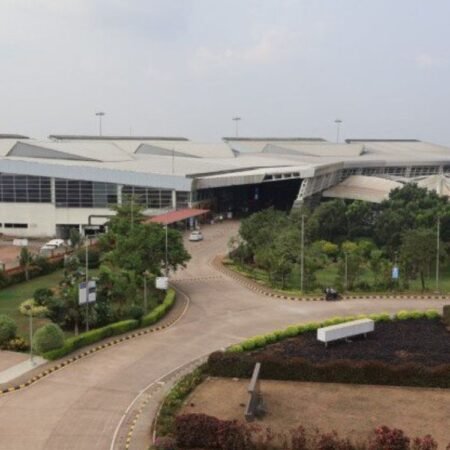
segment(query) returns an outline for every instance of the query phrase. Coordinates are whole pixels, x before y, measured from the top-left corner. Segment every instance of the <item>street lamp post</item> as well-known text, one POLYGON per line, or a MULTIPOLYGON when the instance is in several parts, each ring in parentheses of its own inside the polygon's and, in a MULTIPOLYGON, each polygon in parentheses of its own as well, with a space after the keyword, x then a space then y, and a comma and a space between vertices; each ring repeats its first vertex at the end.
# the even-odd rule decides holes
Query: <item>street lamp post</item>
POLYGON ((30 354, 30 364, 34 366, 33 353, 32 345, 33 329, 33 323, 32 306, 30 305, 25 305, 25 309, 28 311, 29 317, 29 334, 30 354))
POLYGON ((348 289, 348 256, 347 252, 344 253, 345 257, 345 291, 349 290, 348 289))
POLYGON ((437 220, 437 232, 436 253, 436 292, 439 292, 439 266, 440 260, 439 262, 440 244, 440 219, 438 215, 437 220))
POLYGON ((147 281, 148 271, 146 271, 143 273, 144 279, 143 277, 144 287, 144 314, 148 313, 147 312, 147 281))
POLYGON ((168 279, 169 268, 168 267, 168 224, 166 224, 165 227, 165 275, 168 279))
POLYGON ((86 332, 89 331, 89 290, 88 263, 88 246, 89 244, 88 239, 86 236, 85 255, 85 273, 86 291, 85 289, 86 295, 85 299, 86 301, 86 332))
POLYGON ((101 112, 96 112, 95 114, 99 119, 99 136, 102 136, 102 117, 107 113, 99 111, 101 112))
POLYGON ((235 132, 237 138, 239 134, 238 122, 242 120, 241 117, 237 116, 233 117, 232 119, 235 123, 235 132))
POLYGON ((302 215, 301 218, 301 258, 300 262, 301 268, 300 267, 301 274, 300 272, 301 277, 300 282, 300 289, 303 295, 304 275, 304 215, 302 215))
POLYGON ((337 119, 333 122, 335 122, 337 130, 336 131, 336 143, 339 143, 340 131, 340 127, 343 121, 341 119, 337 119))

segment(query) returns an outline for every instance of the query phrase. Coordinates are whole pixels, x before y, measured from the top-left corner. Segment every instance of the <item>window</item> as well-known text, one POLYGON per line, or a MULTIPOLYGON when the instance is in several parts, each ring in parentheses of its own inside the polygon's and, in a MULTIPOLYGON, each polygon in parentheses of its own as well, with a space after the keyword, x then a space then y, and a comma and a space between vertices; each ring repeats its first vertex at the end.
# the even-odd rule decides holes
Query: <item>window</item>
POLYGON ((172 205, 172 190, 163 190, 152 188, 133 186, 127 186, 122 187, 122 200, 125 204, 132 196, 135 202, 141 204, 146 208, 160 209, 163 208, 170 208, 172 205))
POLYGON ((104 208, 117 203, 117 185, 113 184, 78 180, 55 179, 55 197, 56 207, 93 208, 104 208))
POLYGON ((51 192, 50 179, 45 177, 32 176, 26 175, 17 175, 0 173, 0 202, 14 202, 23 203, 27 202, 38 203, 51 203, 51 192))
POLYGON ((24 229, 28 228, 28 224, 20 223, 5 223, 4 226, 6 228, 19 228, 24 229))

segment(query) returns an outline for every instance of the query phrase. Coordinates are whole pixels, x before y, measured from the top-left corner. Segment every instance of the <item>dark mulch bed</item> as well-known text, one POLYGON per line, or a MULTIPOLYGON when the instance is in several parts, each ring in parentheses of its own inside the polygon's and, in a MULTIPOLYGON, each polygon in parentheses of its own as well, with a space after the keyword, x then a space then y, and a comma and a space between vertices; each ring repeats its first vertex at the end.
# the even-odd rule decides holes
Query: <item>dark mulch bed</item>
POLYGON ((317 341, 315 332, 307 333, 283 341, 253 352, 254 355, 275 355, 285 357, 300 357, 313 362, 329 362, 334 360, 381 361, 393 364, 416 363, 427 366, 434 366, 442 364, 450 364, 450 332, 445 328, 444 324, 436 320, 419 319, 391 322, 379 322, 375 324, 375 331, 368 334, 367 340, 362 337, 351 338, 352 342, 338 341, 329 344, 326 349, 322 342, 317 341))

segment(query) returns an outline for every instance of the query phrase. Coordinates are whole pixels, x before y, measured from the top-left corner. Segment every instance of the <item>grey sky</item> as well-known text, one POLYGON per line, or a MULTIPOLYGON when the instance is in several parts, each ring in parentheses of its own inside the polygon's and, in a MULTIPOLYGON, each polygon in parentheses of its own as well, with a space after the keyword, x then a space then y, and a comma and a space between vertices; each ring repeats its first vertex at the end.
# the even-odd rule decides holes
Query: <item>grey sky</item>
POLYGON ((104 134, 130 134, 163 135, 178 135, 200 140, 215 140, 235 133, 231 117, 241 115, 241 136, 319 136, 335 140, 335 117, 343 119, 343 137, 416 138, 450 145, 450 26, 450 1, 444 0, 87 0, 0 0, 0 132, 18 132, 40 137, 53 133, 80 133, 93 134, 97 132, 96 110, 106 111, 104 134))

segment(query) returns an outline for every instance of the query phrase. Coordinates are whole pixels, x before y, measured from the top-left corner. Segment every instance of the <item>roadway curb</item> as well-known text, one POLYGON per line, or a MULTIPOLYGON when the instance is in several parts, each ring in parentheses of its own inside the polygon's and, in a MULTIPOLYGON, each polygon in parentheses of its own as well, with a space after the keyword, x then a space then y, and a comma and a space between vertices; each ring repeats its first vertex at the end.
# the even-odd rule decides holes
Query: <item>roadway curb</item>
MULTIPOLYGON (((129 333, 110 340, 98 345, 93 344, 90 348, 60 362, 46 369, 22 383, 12 385, 0 390, 0 397, 11 392, 15 392, 30 386, 43 378, 76 362, 84 358, 104 349, 141 336, 164 330, 172 326, 182 318, 186 312, 189 305, 188 299, 180 315, 172 318, 164 323, 164 318, 159 322, 163 322, 160 324, 129 333)), ((171 309, 166 317, 168 317, 175 307, 179 300, 177 299, 173 308, 171 309)))
MULTIPOLYGON (((270 298, 294 301, 326 301, 322 296, 300 297, 284 295, 265 287, 263 289, 258 283, 250 279, 246 276, 226 267, 223 262, 224 256, 218 255, 212 260, 212 264, 215 269, 229 277, 237 281, 242 285, 252 291, 270 298)), ((450 299, 450 295, 423 294, 414 294, 410 295, 402 294, 390 294, 382 295, 380 294, 370 295, 361 294, 363 295, 347 295, 343 296, 343 300, 366 300, 370 299, 385 300, 446 300, 450 299)))

